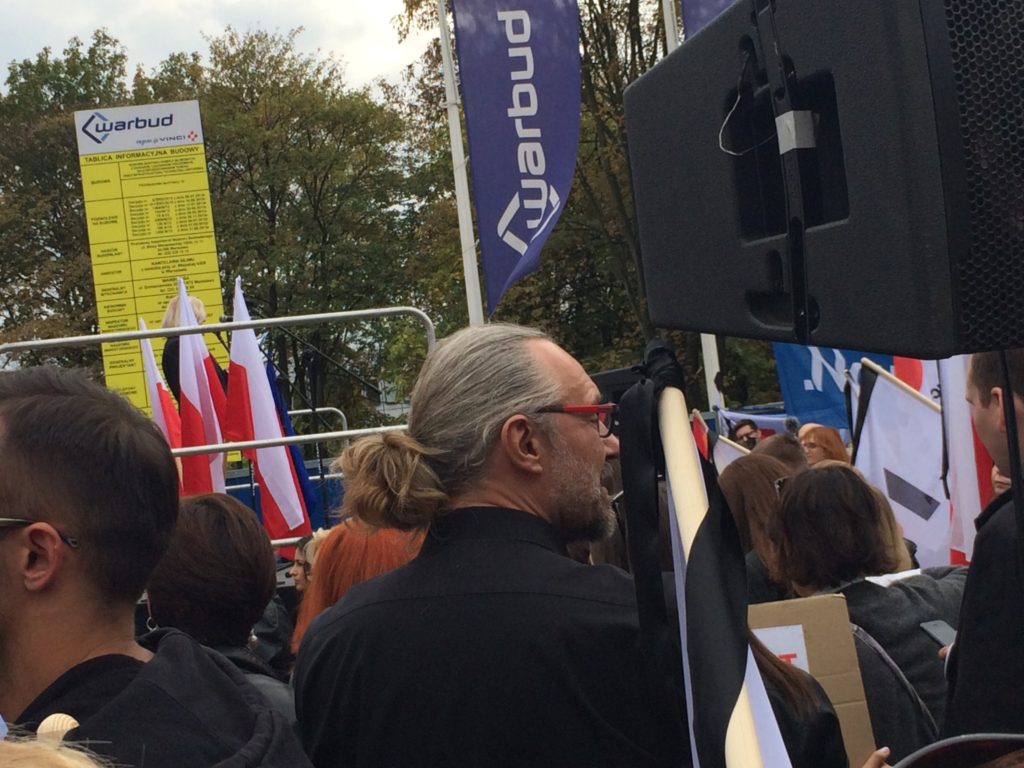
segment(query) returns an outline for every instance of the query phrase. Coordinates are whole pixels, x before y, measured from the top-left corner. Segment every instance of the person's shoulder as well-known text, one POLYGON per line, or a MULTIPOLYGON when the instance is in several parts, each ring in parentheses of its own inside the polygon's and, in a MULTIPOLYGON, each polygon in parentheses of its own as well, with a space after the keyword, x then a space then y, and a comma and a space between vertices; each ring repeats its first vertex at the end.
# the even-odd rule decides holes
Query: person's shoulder
POLYGON ((566 571, 573 580, 579 580, 580 584, 588 588, 584 595, 589 599, 633 606, 636 602, 636 588, 634 587, 632 575, 616 565, 588 565, 571 561, 566 571))
POLYGON ((993 502, 980 519, 980 523, 975 541, 972 557, 972 565, 980 558, 983 562, 988 558, 1002 559, 1007 556, 1016 556, 1017 525, 1012 495, 1007 494, 1000 498, 1001 503, 993 502))

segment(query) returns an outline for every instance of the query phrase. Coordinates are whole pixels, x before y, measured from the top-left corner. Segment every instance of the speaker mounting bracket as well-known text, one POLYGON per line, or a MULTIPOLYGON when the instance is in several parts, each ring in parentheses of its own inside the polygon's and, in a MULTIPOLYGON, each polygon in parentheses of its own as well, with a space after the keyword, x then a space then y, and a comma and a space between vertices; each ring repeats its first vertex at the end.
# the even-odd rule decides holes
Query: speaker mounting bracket
POLYGON ((806 254, 804 248, 805 212, 804 167, 812 162, 816 144, 814 136, 814 116, 808 105, 803 102, 800 85, 793 64, 782 49, 775 20, 775 0, 751 0, 753 11, 751 18, 757 29, 758 58, 763 63, 767 80, 771 89, 785 192, 785 205, 787 225, 786 251, 784 255, 784 277, 792 303, 792 333, 800 344, 810 344, 812 329, 817 323, 817 312, 811 310, 814 304, 808 293, 806 274, 806 254))

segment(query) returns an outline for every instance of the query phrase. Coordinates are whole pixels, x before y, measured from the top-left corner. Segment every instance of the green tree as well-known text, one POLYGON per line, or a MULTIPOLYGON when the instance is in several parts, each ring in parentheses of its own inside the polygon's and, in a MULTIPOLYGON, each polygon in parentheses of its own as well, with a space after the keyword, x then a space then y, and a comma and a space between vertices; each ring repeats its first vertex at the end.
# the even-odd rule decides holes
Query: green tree
MULTIPOLYGON (((7 92, 0 100, 0 241, 6 257, 0 261, 0 341, 95 333, 96 314, 72 114, 74 110, 198 98, 203 118, 210 184, 223 284, 229 294, 235 275, 241 275, 253 315, 266 317, 358 309, 410 302, 413 293, 406 273, 411 250, 415 204, 409 187, 409 168, 415 165, 400 113, 374 99, 368 89, 348 89, 337 61, 296 51, 297 29, 282 36, 259 31, 243 34, 230 29, 210 40, 206 59, 195 53, 173 53, 150 72, 136 71, 130 89, 125 81, 125 49, 101 29, 87 47, 74 38, 60 57, 46 49, 35 58, 10 65, 7 92)), ((272 335, 275 362, 304 390, 316 390, 321 403, 341 406, 357 424, 377 415, 373 406, 392 335, 423 354, 422 336, 409 323, 391 322, 302 329, 272 335)), ((73 364, 99 364, 97 347, 26 357, 27 363, 47 359, 73 364)))
MULTIPOLYGON (((46 48, 34 58, 9 64, 6 94, 0 95, 0 241, 4 254, 0 262, 0 342, 95 333, 97 321, 72 115, 73 110, 124 104, 129 96, 125 77, 126 55, 123 47, 104 30, 96 31, 87 46, 74 37, 59 57, 46 48)), ((85 347, 27 356, 26 363, 52 360, 66 364, 99 367, 99 347, 85 347)))
MULTIPOLYGON (((195 57, 175 56, 164 62, 148 82, 136 81, 137 94, 165 98, 193 93, 201 101, 210 181, 222 273, 227 277, 241 275, 253 312, 268 317, 367 308, 391 304, 403 294, 402 266, 407 256, 401 229, 406 200, 404 171, 399 158, 404 126, 396 112, 373 101, 367 89, 347 90, 338 62, 302 54, 294 46, 299 29, 282 36, 261 32, 239 33, 229 28, 222 36, 210 40, 209 66, 201 70, 195 57)), ((364 395, 373 392, 378 364, 380 326, 362 325, 297 330, 293 335, 275 334, 275 359, 282 370, 294 369, 297 380, 321 393, 325 402, 369 414, 364 395), (323 358, 305 353, 322 350, 323 358)))
MULTIPOLYGON (((624 89, 667 53, 664 26, 659 0, 578 0, 581 36, 581 129, 574 184, 564 211, 543 252, 539 271, 508 290, 494 318, 539 326, 551 334, 592 371, 633 364, 641 357, 644 344, 657 333, 648 315, 636 218, 634 212, 623 104, 624 89)), ((421 186, 420 226, 431 226, 431 239, 441 247, 431 252, 430 271, 419 283, 430 287, 450 285, 462 274, 453 204, 450 162, 444 166, 448 151, 438 48, 436 44, 408 74, 401 100, 414 105, 408 118, 433 139, 423 143, 432 159, 420 166, 421 173, 429 169, 434 186, 421 186)), ((751 365, 745 375, 748 391, 769 397, 777 389, 768 345, 749 342, 725 347, 723 359, 751 365)), ((699 337, 693 333, 671 332, 666 334, 676 345, 684 373, 687 399, 696 406, 706 406, 699 337)), ((405 0, 405 11, 398 24, 400 36, 414 29, 437 29, 436 3, 431 0, 405 0)), ((728 383, 740 375, 725 376, 728 383)))

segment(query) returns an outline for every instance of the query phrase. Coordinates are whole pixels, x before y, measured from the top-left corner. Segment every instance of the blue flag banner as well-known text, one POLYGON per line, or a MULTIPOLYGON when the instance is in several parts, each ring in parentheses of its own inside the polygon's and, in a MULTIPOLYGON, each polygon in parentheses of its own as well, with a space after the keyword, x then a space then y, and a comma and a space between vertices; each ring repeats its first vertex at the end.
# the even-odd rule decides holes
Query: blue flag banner
POLYGON ((453 0, 457 55, 468 135, 470 163, 489 315, 493 314, 504 293, 516 282, 539 267, 539 253, 566 203, 574 173, 580 121, 579 21, 576 0, 453 0))
MULTIPOLYGON (((326 512, 320 502, 307 471, 301 447, 296 444, 288 445, 288 450, 311 525, 314 531, 324 526, 326 512)), ((285 402, 277 384, 276 371, 271 363, 267 361, 266 370, 277 411, 281 421, 283 435, 292 437, 296 434, 285 402)))
POLYGON ((686 38, 690 38, 732 4, 733 0, 682 0, 682 14, 684 31, 686 38))
POLYGON ((787 413, 797 418, 802 423, 814 422, 840 429, 848 429, 844 396, 845 370, 849 369, 854 381, 858 381, 862 357, 868 357, 886 370, 892 370, 893 361, 890 355, 868 354, 856 351, 774 342, 773 348, 780 385, 787 413))

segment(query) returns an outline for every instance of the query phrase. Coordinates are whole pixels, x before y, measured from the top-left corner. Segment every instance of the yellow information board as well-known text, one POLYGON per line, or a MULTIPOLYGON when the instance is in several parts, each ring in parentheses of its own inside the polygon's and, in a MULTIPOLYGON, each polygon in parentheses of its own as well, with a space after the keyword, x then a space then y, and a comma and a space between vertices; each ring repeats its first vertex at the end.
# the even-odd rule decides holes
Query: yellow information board
MULTIPOLYGON (((190 293, 205 302, 209 322, 217 322, 224 312, 198 101, 76 112, 75 120, 100 333, 137 330, 140 316, 150 328, 159 328, 168 302, 177 293, 176 278, 183 277, 190 293)), ((133 341, 102 345, 106 384, 149 412, 139 342, 133 341)), ((223 365, 227 365, 227 350, 219 339, 207 333, 206 344, 223 365)), ((152 339, 158 362, 164 345, 164 339, 152 339)))

